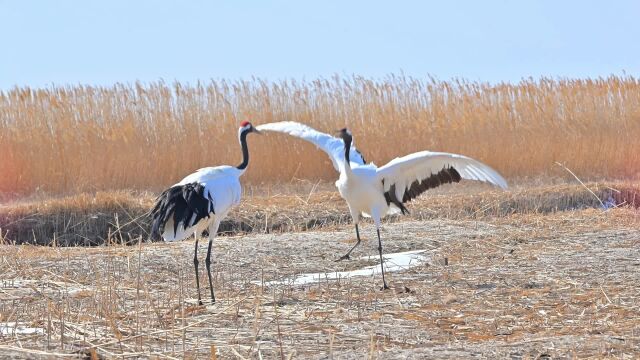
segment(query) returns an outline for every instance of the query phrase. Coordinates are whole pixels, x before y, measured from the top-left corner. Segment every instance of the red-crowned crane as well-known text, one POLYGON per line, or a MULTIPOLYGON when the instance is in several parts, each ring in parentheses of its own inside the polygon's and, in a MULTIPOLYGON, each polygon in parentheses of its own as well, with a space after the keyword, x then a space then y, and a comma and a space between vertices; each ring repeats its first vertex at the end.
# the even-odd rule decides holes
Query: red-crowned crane
POLYGON ((241 196, 241 185, 239 179, 246 169, 249 161, 249 154, 246 137, 250 133, 260 133, 250 122, 244 121, 240 125, 238 135, 241 146, 243 159, 241 163, 235 167, 226 165, 199 169, 160 194, 151 213, 152 219, 152 236, 156 238, 160 236, 166 241, 176 241, 185 239, 193 234, 195 238, 194 264, 196 277, 198 303, 202 304, 200 292, 200 286, 198 270, 198 236, 208 227, 209 239, 207 255, 205 262, 211 294, 211 301, 215 303, 215 299, 210 270, 212 245, 220 224, 230 210, 240 202, 241 196))
POLYGON ((422 151, 394 159, 382 167, 377 167, 374 163, 367 164, 362 155, 354 146, 351 132, 345 128, 338 132, 338 138, 318 131, 308 126, 295 122, 286 121, 260 125, 256 127, 261 131, 270 131, 283 133, 309 141, 328 154, 335 168, 341 174, 335 183, 341 196, 346 200, 355 225, 357 242, 346 254, 336 261, 349 259, 350 254, 361 242, 358 226, 361 216, 372 217, 375 224, 378 238, 378 251, 380 256, 383 284, 382 289, 388 289, 384 273, 382 244, 379 231, 381 218, 390 213, 408 213, 405 204, 427 190, 445 184, 467 179, 491 183, 503 189, 507 187, 506 181, 494 170, 481 162, 461 155, 438 152, 422 151))

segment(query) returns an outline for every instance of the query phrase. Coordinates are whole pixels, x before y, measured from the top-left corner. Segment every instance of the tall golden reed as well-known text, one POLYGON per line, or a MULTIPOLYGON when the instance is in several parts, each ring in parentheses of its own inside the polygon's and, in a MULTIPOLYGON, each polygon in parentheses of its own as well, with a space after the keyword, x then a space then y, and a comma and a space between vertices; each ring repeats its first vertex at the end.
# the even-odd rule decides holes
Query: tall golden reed
MULTIPOLYGON (((172 184, 197 168, 222 164, 235 164, 241 161, 236 129, 240 121, 249 120, 256 124, 284 120, 301 121, 324 131, 332 131, 348 125, 354 133, 357 144, 367 159, 374 159, 379 165, 399 155, 424 149, 462 153, 488 163, 508 177, 556 176, 561 173, 553 164, 558 160, 585 178, 620 178, 637 176, 640 172, 640 81, 630 76, 579 80, 546 78, 525 80, 517 84, 491 84, 456 80, 448 82, 392 75, 380 80, 357 77, 271 82, 258 79, 247 81, 214 81, 193 85, 157 83, 102 87, 76 86, 41 89, 19 88, 0 93, 0 193, 28 194, 38 190, 54 194, 122 188, 157 190, 172 184)), ((244 181, 252 183, 287 181, 293 178, 334 180, 335 176, 328 160, 311 145, 283 136, 249 137, 252 160, 244 181)))

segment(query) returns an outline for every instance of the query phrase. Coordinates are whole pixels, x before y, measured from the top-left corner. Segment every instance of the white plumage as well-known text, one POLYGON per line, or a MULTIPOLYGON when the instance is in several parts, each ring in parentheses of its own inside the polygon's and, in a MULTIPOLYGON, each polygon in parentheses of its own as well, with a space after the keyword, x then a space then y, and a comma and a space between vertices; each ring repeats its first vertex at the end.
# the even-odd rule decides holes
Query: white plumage
POLYGON ((401 195, 408 186, 415 181, 420 181, 427 178, 445 168, 450 167, 455 168, 460 175, 462 179, 475 180, 490 183, 504 189, 507 188, 507 182, 497 172, 488 166, 476 160, 462 155, 438 152, 423 151, 396 158, 385 165, 376 169, 376 179, 384 182, 384 190, 387 192, 392 184, 396 184, 396 195, 400 199, 401 195))
POLYGON ((371 216, 376 226, 379 243, 379 250, 382 269, 383 288, 388 288, 384 276, 384 268, 382 264, 382 247, 379 232, 381 218, 390 213, 397 212, 408 213, 404 204, 428 189, 447 183, 456 182, 465 179, 487 182, 505 189, 508 184, 495 170, 476 160, 460 155, 447 153, 423 151, 395 159, 380 168, 373 163, 367 164, 359 151, 353 146, 352 135, 347 129, 342 129, 338 138, 318 131, 308 126, 294 122, 287 121, 261 125, 256 128, 261 131, 270 131, 283 133, 303 139, 312 143, 329 155, 334 166, 340 173, 336 186, 348 205, 355 224, 358 241, 349 252, 338 260, 348 259, 351 252, 360 242, 358 224, 361 216, 371 216))
POLYGON ((209 240, 206 262, 212 302, 215 302, 210 270, 212 242, 216 235, 220 224, 230 210, 240 202, 242 191, 239 179, 246 169, 249 159, 246 137, 250 132, 260 133, 248 122, 243 122, 238 132, 243 156, 243 162, 236 167, 226 165, 199 169, 165 191, 159 196, 151 213, 153 219, 152 230, 152 237, 162 236, 165 241, 176 241, 185 239, 192 235, 196 237, 194 260, 199 303, 201 303, 198 268, 198 235, 208 228, 209 240))
MULTIPOLYGON (((260 131, 269 131, 285 133, 305 140, 312 143, 329 155, 335 169, 339 172, 344 163, 344 145, 343 140, 318 131, 306 125, 300 123, 288 121, 258 125, 257 129, 260 131)), ((350 156, 351 162, 361 165, 365 164, 364 158, 353 145, 350 150, 350 156)))

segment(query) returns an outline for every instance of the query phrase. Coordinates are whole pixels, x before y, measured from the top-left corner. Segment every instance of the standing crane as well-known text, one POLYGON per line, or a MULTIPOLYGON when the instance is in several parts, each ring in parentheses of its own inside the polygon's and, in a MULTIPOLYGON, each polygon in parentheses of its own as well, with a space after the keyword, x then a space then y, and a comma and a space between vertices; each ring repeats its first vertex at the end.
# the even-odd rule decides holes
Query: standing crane
POLYGON ((284 133, 311 142, 329 155, 334 167, 341 174, 335 184, 342 198, 346 200, 356 229, 357 243, 343 256, 336 261, 349 259, 351 253, 361 242, 358 225, 361 216, 372 217, 376 228, 383 284, 382 290, 389 289, 385 277, 383 262, 383 252, 380 231, 381 218, 391 213, 400 213, 405 214, 409 212, 405 204, 429 189, 448 183, 459 182, 462 178, 490 183, 504 189, 507 185, 506 181, 494 170, 481 162, 462 155, 439 152, 421 151, 398 158, 381 167, 371 163, 367 164, 362 155, 354 146, 352 133, 346 128, 339 131, 336 137, 320 132, 306 125, 289 121, 259 125, 258 130, 284 133))
POLYGON ((157 238, 161 236, 166 241, 177 241, 185 239, 193 234, 195 238, 194 264, 196 277, 198 303, 202 306, 198 268, 198 236, 208 227, 209 239, 208 248, 205 263, 207 271, 212 303, 215 302, 211 273, 211 258, 212 244, 218 230, 220 223, 231 209, 239 203, 241 198, 241 185, 239 179, 246 169, 249 161, 249 154, 246 137, 250 133, 260 133, 249 121, 243 121, 240 125, 238 135, 241 146, 243 159, 241 163, 235 167, 226 165, 199 169, 160 194, 151 213, 152 219, 152 237, 157 238))

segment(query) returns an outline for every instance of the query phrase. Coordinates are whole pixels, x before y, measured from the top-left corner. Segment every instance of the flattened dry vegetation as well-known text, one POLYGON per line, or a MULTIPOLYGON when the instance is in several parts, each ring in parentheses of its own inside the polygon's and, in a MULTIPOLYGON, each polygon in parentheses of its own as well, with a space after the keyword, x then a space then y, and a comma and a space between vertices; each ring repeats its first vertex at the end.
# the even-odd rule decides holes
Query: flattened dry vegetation
MULTIPOLYGON (((78 245, 88 246, 119 243, 136 244, 141 237, 145 241, 149 238, 150 220, 148 212, 152 207, 155 195, 149 192, 113 191, 54 198, 34 198, 28 201, 0 205, 0 243, 13 244, 33 244, 71 246, 78 245)), ((415 220, 442 219, 482 219, 517 214, 544 214, 560 211, 609 206, 623 206, 640 207, 640 185, 635 182, 619 182, 587 183, 588 188, 560 181, 555 185, 525 184, 515 185, 507 192, 496 190, 488 186, 471 182, 434 189, 415 200, 408 206, 411 212, 409 217, 415 220)), ((352 222, 348 208, 331 183, 301 181, 288 185, 253 187, 249 186, 241 203, 222 223, 219 230, 221 234, 234 235, 251 233, 304 231, 322 228, 331 228, 352 222)), ((397 221, 398 217, 391 217, 386 221, 397 221)))
MULTIPOLYGON (((410 250, 426 250, 427 261, 405 270, 389 273, 392 290, 381 292, 379 276, 360 276, 291 286, 292 281, 301 273, 355 270, 375 263, 375 257, 342 262, 333 262, 354 242, 352 225, 335 225, 332 230, 220 237, 215 244, 214 284, 219 301, 215 305, 195 306, 195 279, 192 268, 193 241, 85 248, 0 246, 0 354, 22 357, 96 356, 100 357, 209 358, 214 351, 220 358, 401 358, 523 357, 528 358, 562 357, 633 358, 640 356, 640 216, 635 208, 622 207, 609 210, 587 209, 541 214, 517 214, 479 219, 406 220, 386 223, 382 233, 387 254, 410 250)), ((364 245, 353 254, 355 258, 376 254, 373 227, 363 226, 364 245)))

